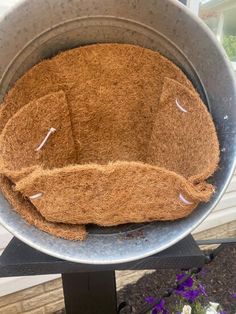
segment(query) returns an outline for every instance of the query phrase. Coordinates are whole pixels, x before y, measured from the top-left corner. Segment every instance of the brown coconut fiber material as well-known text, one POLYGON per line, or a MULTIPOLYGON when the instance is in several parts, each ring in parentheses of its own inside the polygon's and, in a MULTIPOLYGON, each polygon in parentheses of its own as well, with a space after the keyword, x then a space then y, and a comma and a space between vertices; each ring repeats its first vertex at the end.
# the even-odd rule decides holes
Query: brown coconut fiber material
POLYGON ((78 225, 93 223, 103 226, 110 226, 133 222, 142 222, 156 220, 175 220, 189 215, 200 202, 208 202, 213 192, 213 187, 204 181, 215 171, 219 160, 219 146, 213 120, 190 82, 179 68, 158 53, 137 46, 118 44, 100 44, 78 48, 64 52, 53 58, 42 62, 31 69, 19 80, 6 96, 0 113, 1 143, 1 173, 17 183, 14 191, 7 183, 7 179, 1 180, 2 192, 19 213, 25 218, 26 200, 32 210, 27 211, 27 221, 45 231, 62 237, 73 239, 63 230, 70 227, 75 238, 83 238, 86 230, 78 225), (38 155, 34 149, 53 126, 56 130, 48 139, 38 155), (39 217, 40 227, 30 215, 39 217), (17 201, 18 207, 12 203, 17 201))
POLYGON ((45 232, 49 233, 55 236, 63 238, 70 240, 84 240, 86 237, 86 230, 84 226, 80 225, 71 225, 60 223, 52 223, 45 220, 32 204, 31 202, 23 197, 21 193, 15 191, 13 187, 13 183, 5 176, 0 176, 0 183, 2 192, 16 212, 18 212, 21 216, 24 219, 30 224, 45 232))
POLYGON ((219 158, 219 146, 215 129, 212 119, 197 93, 190 90, 178 82, 165 77, 163 88, 157 110, 156 119, 153 125, 152 133, 148 153, 147 162, 151 164, 166 168, 192 180, 203 180, 209 177, 215 171, 219 158))
POLYGON ((181 218, 189 214, 196 206, 201 201, 208 201, 212 192, 212 186, 206 183, 198 189, 181 176, 162 168, 151 166, 147 164, 131 162, 115 162, 107 165, 85 165, 69 166, 65 168, 52 170, 37 170, 30 175, 18 182, 15 188, 27 197, 41 193, 42 196, 32 201, 33 204, 47 221, 58 222, 62 222, 72 224, 96 224, 102 226, 111 226, 133 222, 142 222, 156 220, 171 220, 181 218), (192 204, 187 205, 181 201, 179 197, 180 193, 192 204))
POLYGON ((60 91, 61 92, 53 93, 33 101, 21 108, 7 123, 0 137, 0 150, 1 158, 3 163, 2 167, 8 170, 14 171, 18 171, 26 169, 27 173, 30 167, 41 164, 44 168, 59 168, 67 165, 76 163, 76 154, 72 132, 70 115, 64 92, 60 91), (51 127, 55 129, 44 145, 40 150, 40 145, 51 127))
POLYGON ((17 112, 20 108, 28 103, 46 95, 50 93, 55 92, 62 90, 64 85, 61 78, 58 76, 58 72, 55 68, 54 63, 50 60, 45 60, 38 64, 28 71, 23 77, 18 80, 13 88, 9 91, 4 100, 0 114, 1 117, 0 122, 0 130, 2 130, 7 122, 11 116, 17 112))

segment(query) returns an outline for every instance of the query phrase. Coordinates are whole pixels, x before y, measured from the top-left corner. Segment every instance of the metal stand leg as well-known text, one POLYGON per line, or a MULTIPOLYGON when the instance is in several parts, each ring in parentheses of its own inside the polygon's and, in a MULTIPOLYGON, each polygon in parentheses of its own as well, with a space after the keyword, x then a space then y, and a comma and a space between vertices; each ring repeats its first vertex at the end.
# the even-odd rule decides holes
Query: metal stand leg
POLYGON ((115 271, 105 271, 103 272, 90 272, 82 273, 62 274, 63 285, 65 301, 66 314, 96 314, 100 313, 105 314, 117 314, 116 293, 115 271))

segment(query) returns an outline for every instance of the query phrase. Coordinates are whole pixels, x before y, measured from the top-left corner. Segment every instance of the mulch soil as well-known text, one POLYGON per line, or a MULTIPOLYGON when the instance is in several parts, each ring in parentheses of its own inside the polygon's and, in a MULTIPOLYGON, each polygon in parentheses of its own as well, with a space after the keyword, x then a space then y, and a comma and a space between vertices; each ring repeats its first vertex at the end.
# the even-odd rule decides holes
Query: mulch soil
MULTIPOLYGON (((236 245, 228 245, 218 254, 212 262, 204 267, 204 275, 201 276, 201 283, 205 286, 209 301, 220 303, 227 314, 236 314, 236 300, 231 295, 236 292, 236 245)), ((118 292, 118 304, 124 301, 132 305, 132 313, 138 313, 141 308, 146 304, 145 297, 150 296, 158 297, 175 283, 175 275, 181 271, 171 270, 158 270, 153 273, 143 276, 137 283, 128 285, 118 292)), ((166 304, 173 305, 175 302, 175 297, 172 296, 166 299, 166 304)), ((121 311, 122 314, 129 313, 131 311, 126 308, 121 311)))
MULTIPOLYGON (((209 301, 220 303, 227 314, 236 314, 236 300, 231 295, 236 292, 236 245, 228 245, 220 252, 210 264, 204 266, 204 275, 201 275, 201 283, 205 286, 209 301)), ((120 313, 124 314, 133 313, 138 313, 142 307, 146 304, 145 297, 149 296, 160 297, 166 289, 172 287, 175 282, 176 275, 182 271, 174 270, 158 270, 153 273, 144 276, 135 283, 126 285, 123 289, 119 290, 117 295, 118 303, 125 302, 132 306, 132 313, 129 307, 124 308, 120 313)), ((175 297, 172 296, 166 299, 166 304, 170 306, 175 304, 175 297)), ((100 313, 98 308, 97 314, 103 314, 105 313, 100 313)), ((56 313, 65 313, 63 310, 56 313)))

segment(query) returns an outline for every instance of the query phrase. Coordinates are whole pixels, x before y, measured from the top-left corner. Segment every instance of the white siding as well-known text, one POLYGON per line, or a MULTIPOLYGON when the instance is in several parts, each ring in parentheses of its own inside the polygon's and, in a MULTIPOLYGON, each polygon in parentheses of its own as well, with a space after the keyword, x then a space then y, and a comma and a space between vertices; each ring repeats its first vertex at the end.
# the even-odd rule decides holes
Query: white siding
POLYGON ((0 225, 0 253, 2 249, 3 250, 11 239, 12 237, 12 235, 8 232, 0 225))
MULTIPOLYGON (((0 297, 21 290, 37 285, 41 283, 55 279, 59 277, 59 275, 44 275, 40 276, 36 276, 20 277, 0 278, 0 297)), ((1 255, 4 249, 12 238, 12 236, 4 227, 0 225, 0 255, 1 255)))
POLYGON ((225 224, 231 222, 235 220, 236 222, 236 173, 235 173, 228 188, 227 189, 221 200, 210 215, 208 217, 194 232, 195 233, 207 230, 208 229, 216 227, 220 225, 225 224))

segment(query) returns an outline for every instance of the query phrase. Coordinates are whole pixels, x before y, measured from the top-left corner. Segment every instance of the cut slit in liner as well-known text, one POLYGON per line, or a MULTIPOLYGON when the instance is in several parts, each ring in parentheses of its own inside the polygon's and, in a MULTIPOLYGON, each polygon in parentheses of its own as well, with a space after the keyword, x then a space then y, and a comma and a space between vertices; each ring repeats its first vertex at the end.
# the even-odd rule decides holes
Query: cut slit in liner
POLYGON ((188 111, 180 105, 178 100, 176 98, 175 102, 177 106, 182 112, 187 113, 188 111))
POLYGON ((46 143, 51 134, 55 133, 56 129, 54 128, 50 128, 47 134, 42 142, 35 150, 36 151, 40 151, 46 143))
POLYGON ((29 197, 30 200, 38 199, 38 198, 42 197, 43 193, 38 193, 29 197))
POLYGON ((188 205, 192 205, 193 203, 189 201, 180 193, 179 195, 179 199, 185 204, 188 205))

